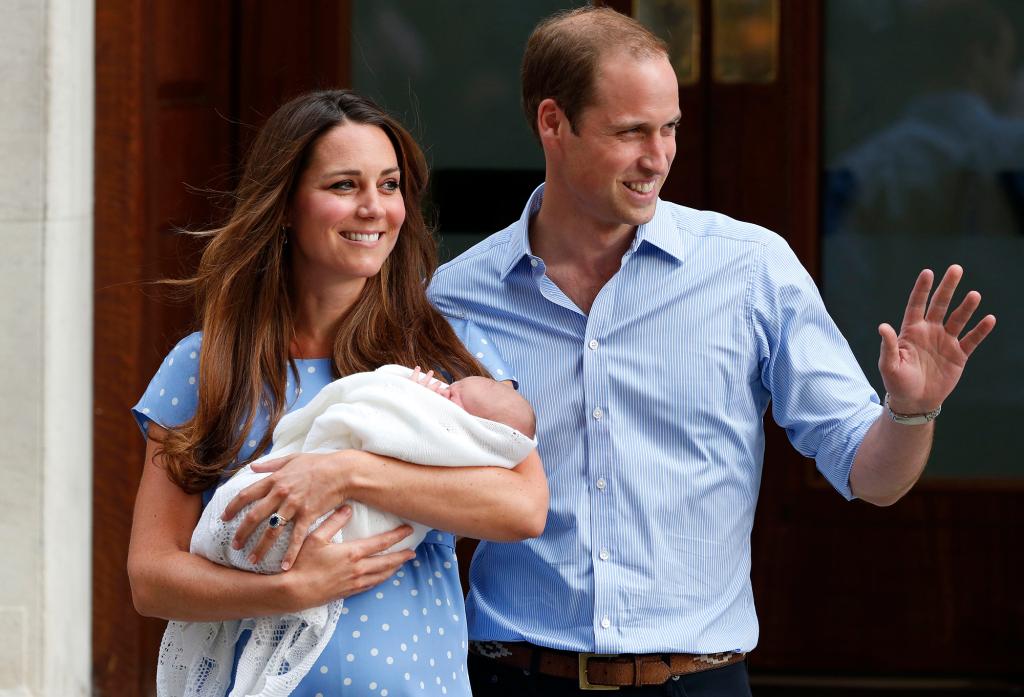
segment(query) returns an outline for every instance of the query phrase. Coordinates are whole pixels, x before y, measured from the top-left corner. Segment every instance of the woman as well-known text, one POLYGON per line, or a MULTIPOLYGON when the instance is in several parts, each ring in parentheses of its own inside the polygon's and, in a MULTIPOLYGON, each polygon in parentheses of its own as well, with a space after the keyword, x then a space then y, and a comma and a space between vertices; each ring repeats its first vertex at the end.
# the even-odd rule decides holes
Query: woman
MULTIPOLYGON (((271 475, 242 494, 235 509, 255 500, 239 533, 240 540, 273 513, 296 524, 282 574, 263 576, 222 567, 187 552, 205 493, 235 468, 265 452, 281 414, 305 404, 333 378, 390 363, 432 366, 455 379, 482 371, 463 343, 499 378, 512 374, 489 348, 486 338, 467 321, 449 323, 427 302, 423 284, 435 268, 435 246, 419 210, 427 175, 421 152, 407 132, 371 102, 346 90, 306 94, 281 107, 261 130, 247 158, 229 222, 211 233, 196 277, 188 282, 199 300, 202 331, 185 338, 167 357, 134 412, 147 437, 146 460, 136 502, 128 564, 136 608, 144 615, 183 620, 213 621, 291 612, 345 597, 345 615, 318 662, 293 695, 381 694, 470 694, 465 672, 466 634, 451 533, 435 531, 416 550, 377 555, 409 533, 407 527, 363 540, 330 545, 329 541, 350 513, 343 507, 306 540, 302 533, 314 519, 351 498, 454 534, 509 541, 540 534, 546 517, 547 487, 536 452, 513 469, 422 467, 357 451, 301 455, 277 461, 271 475)), ((269 530, 254 554, 261 555, 281 528, 269 530)))

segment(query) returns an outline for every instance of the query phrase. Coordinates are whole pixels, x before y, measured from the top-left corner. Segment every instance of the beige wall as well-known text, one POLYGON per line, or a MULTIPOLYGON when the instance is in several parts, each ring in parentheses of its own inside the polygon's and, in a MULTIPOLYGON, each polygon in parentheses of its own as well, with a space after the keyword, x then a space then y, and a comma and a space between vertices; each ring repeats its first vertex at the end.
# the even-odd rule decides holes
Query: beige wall
POLYGON ((41 695, 67 697, 89 694, 90 670, 92 225, 93 99, 93 4, 76 0, 6 0, 0 20, 0 75, 5 105, 0 112, 0 348, 0 527, 0 546, 6 557, 0 567, 0 695, 41 695))

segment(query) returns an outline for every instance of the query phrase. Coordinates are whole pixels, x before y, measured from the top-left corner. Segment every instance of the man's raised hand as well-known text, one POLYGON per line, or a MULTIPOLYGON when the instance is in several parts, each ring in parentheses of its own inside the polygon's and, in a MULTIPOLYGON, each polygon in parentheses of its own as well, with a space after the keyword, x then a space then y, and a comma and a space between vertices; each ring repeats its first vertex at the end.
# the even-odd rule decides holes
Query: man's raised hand
POLYGON ((945 400, 960 379, 969 356, 994 328, 997 319, 990 314, 982 318, 971 330, 964 333, 965 328, 980 304, 981 296, 976 290, 968 292, 959 306, 947 315, 952 297, 963 275, 963 269, 958 265, 951 265, 932 294, 933 272, 927 269, 920 273, 910 295, 899 334, 888 324, 881 324, 878 330, 882 340, 879 362, 879 369, 894 412, 904 414, 918 414, 934 410, 945 400))

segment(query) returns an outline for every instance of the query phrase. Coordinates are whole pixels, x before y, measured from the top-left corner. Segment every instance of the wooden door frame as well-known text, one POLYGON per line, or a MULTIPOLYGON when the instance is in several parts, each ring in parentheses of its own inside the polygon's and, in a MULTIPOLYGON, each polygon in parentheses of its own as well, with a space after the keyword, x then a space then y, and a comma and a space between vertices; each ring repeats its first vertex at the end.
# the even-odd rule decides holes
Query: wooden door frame
POLYGON ((139 616, 133 608, 126 564, 132 514, 145 445, 128 411, 141 395, 165 352, 194 324, 191 306, 167 304, 167 295, 146 281, 191 274, 197 250, 176 233, 176 226, 202 227, 211 221, 213 207, 190 187, 231 189, 241 150, 255 128, 283 99, 312 88, 349 85, 350 1, 318 0, 292 5, 269 0, 236 0, 183 7, 169 1, 108 0, 96 5, 96 70, 94 258, 95 296, 94 339, 92 693, 130 697, 154 694, 157 649, 165 622, 139 616), (207 56, 224 49, 206 70, 194 70, 196 45, 207 56), (203 138, 203 122, 230 136, 203 138), (196 33, 216 31, 223 47, 196 33), (187 159, 198 152, 203 164, 192 169, 187 159), (186 134, 176 132, 181 123, 192 124, 186 134), (174 138, 185 139, 181 153, 174 138))
POLYGON ((96 292, 94 326, 93 572, 92 633, 93 695, 147 695, 146 684, 155 685, 154 675, 140 651, 163 625, 140 617, 131 605, 131 591, 125 569, 133 503, 144 450, 142 440, 132 429, 125 406, 134 403, 145 380, 143 319, 154 313, 149 299, 137 290, 142 271, 150 262, 148 251, 137 231, 146 229, 152 158, 146 147, 152 107, 145 85, 152 79, 152 56, 144 47, 145 29, 152 23, 152 5, 128 0, 110 0, 96 5, 96 63, 94 269, 96 292))

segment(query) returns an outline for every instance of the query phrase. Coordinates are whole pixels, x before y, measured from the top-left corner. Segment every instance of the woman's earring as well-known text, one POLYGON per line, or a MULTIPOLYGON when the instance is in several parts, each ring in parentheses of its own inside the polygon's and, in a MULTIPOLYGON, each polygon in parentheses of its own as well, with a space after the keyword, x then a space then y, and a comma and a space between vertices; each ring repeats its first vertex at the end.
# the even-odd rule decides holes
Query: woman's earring
POLYGON ((290 225, 283 224, 280 226, 281 246, 283 247, 288 244, 289 233, 291 229, 290 225))

